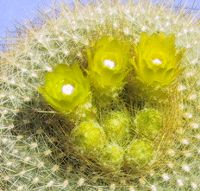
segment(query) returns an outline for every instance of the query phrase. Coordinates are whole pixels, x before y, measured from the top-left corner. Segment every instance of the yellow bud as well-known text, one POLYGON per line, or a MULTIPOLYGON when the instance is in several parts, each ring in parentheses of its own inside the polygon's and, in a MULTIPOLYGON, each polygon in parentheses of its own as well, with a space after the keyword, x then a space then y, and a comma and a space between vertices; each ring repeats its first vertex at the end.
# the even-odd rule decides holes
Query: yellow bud
POLYGON ((137 140, 133 140, 127 148, 126 153, 125 155, 127 164, 134 167, 136 166, 134 165, 139 166, 143 166, 147 164, 152 160, 153 156, 153 149, 152 145, 148 142, 144 140, 138 139, 137 140))
POLYGON ((105 146, 102 156, 100 160, 101 163, 106 167, 110 169, 116 171, 114 170, 118 170, 122 167, 124 159, 124 149, 118 145, 116 144, 109 144, 105 146))
POLYGON ((107 116, 106 117, 103 123, 103 125, 105 132, 107 136, 110 141, 118 144, 123 146, 127 144, 130 140, 130 121, 131 123, 130 115, 125 111, 113 111, 107 116))
POLYGON ((102 150, 107 141, 106 142, 106 137, 102 127, 95 121, 91 120, 92 121, 85 121, 83 122, 78 126, 72 130, 72 135, 71 133, 72 140, 76 148, 77 147, 81 152, 85 153, 90 154, 90 153, 95 154, 102 150))

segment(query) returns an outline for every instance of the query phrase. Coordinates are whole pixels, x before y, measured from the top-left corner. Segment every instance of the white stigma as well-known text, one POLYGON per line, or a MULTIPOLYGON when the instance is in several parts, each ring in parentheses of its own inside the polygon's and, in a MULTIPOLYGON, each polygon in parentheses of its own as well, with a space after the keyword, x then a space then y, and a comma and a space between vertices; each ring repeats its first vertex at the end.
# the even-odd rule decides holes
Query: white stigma
POLYGON ((63 94, 70 95, 73 93, 74 89, 74 88, 71 84, 67 84, 63 86, 62 89, 63 94))
POLYGON ((104 60, 103 64, 110 69, 113 69, 115 66, 115 62, 111 60, 104 60))
POLYGON ((162 64, 162 61, 159 59, 157 58, 152 60, 153 64, 158 65, 162 64))

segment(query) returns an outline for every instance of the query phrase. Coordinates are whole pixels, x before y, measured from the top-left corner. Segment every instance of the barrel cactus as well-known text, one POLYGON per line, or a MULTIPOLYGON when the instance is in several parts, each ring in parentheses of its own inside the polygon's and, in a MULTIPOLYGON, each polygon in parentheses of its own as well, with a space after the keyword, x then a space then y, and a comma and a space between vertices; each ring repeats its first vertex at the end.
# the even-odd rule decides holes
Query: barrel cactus
POLYGON ((72 7, 66 4, 58 4, 54 9, 37 18, 41 21, 39 25, 33 23, 22 28, 17 34, 13 43, 7 43, 7 48, 0 53, 0 65, 1 87, 0 98, 1 102, 0 129, 0 190, 34 191, 49 190, 57 191, 66 190, 81 190, 102 191, 106 190, 133 191, 147 190, 156 191, 168 190, 172 191, 177 190, 184 191, 200 189, 200 132, 199 101, 200 86, 199 71, 200 27, 198 18, 191 14, 186 13, 184 9, 172 9, 173 4, 163 1, 157 4, 151 1, 142 0, 137 2, 101 1, 85 4, 76 1, 72 7))

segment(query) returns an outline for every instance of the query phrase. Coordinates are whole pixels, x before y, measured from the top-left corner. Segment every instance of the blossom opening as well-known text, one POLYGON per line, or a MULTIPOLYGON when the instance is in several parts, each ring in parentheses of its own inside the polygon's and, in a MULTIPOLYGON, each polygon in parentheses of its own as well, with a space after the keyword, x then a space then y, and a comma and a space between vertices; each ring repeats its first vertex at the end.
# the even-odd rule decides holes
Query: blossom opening
POLYGON ((104 60, 103 64, 110 69, 113 69, 115 66, 116 65, 114 61, 110 60, 104 60))
POLYGON ((157 58, 152 60, 153 64, 157 65, 161 65, 162 63, 163 62, 159 59, 157 58))
POLYGON ((74 89, 74 88, 71 84, 67 84, 63 86, 62 89, 63 94, 70 95, 73 93, 74 89))

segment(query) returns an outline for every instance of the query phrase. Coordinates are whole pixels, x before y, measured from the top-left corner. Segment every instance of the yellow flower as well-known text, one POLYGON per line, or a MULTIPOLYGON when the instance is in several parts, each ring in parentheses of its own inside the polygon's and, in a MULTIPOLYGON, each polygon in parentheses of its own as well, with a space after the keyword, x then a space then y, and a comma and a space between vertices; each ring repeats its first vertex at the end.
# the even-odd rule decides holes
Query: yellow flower
POLYGON ((92 48, 87 50, 88 60, 88 73, 94 87, 102 93, 109 92, 114 92, 119 89, 123 87, 124 83, 124 80, 127 75, 129 71, 130 48, 130 44, 126 41, 116 39, 112 37, 105 36, 98 40, 92 48))
POLYGON ((167 35, 164 33, 158 33, 150 35, 146 33, 142 33, 140 40, 136 48, 136 60, 137 61, 133 62, 137 78, 144 84, 149 86, 153 86, 160 87, 169 85, 177 78, 181 71, 180 66, 180 61, 183 55, 183 49, 178 51, 175 46, 175 37, 173 34, 167 35))
POLYGON ((63 64, 59 64, 61 65, 56 66, 54 70, 52 72, 48 72, 45 77, 45 82, 44 86, 39 88, 39 91, 45 99, 49 105, 50 105, 55 109, 62 113, 67 113, 71 112, 78 106, 87 103, 90 99, 90 89, 88 80, 84 77, 82 72, 78 65, 75 64, 70 66, 63 64))

